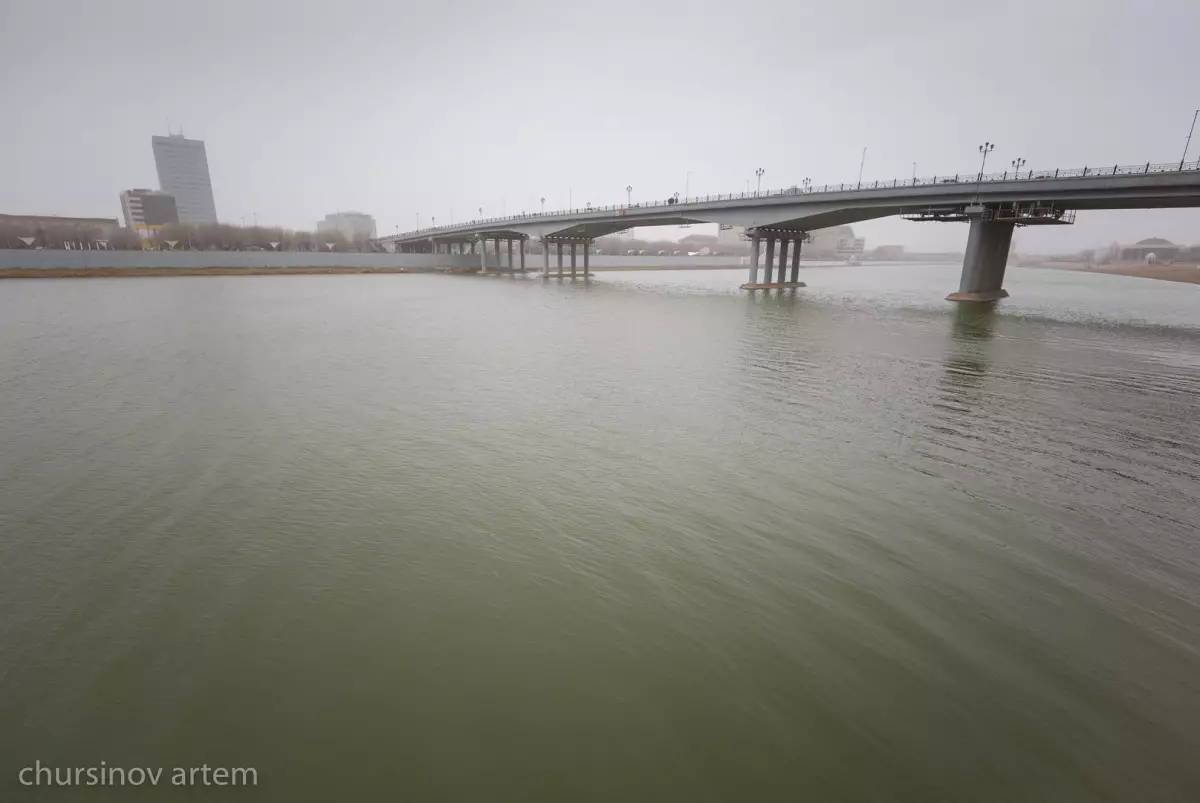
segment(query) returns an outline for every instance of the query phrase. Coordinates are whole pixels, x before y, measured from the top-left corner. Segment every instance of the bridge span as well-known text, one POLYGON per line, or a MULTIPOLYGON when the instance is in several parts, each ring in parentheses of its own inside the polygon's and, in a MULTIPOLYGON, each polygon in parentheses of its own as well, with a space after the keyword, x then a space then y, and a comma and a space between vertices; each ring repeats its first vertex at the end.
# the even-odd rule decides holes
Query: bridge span
POLYGON ((624 205, 592 207, 490 218, 402 233, 377 239, 405 252, 479 254, 481 272, 502 268, 515 269, 513 243, 517 244, 520 270, 525 270, 526 241, 536 237, 544 243, 544 270, 550 274, 550 250, 555 247, 560 276, 563 269, 564 247, 569 248, 571 271, 574 276, 580 247, 584 274, 588 275, 590 244, 598 237, 635 227, 711 223, 744 227, 751 246, 750 269, 744 289, 764 289, 805 286, 799 280, 799 252, 812 230, 898 215, 914 221, 966 222, 970 227, 959 288, 946 298, 961 301, 985 301, 1006 297, 1002 282, 1015 226, 1071 224, 1077 210, 1200 207, 1200 161, 1186 163, 1121 165, 1063 170, 968 174, 791 188, 783 190, 725 194, 624 205), (494 244, 489 260, 488 240, 494 244))

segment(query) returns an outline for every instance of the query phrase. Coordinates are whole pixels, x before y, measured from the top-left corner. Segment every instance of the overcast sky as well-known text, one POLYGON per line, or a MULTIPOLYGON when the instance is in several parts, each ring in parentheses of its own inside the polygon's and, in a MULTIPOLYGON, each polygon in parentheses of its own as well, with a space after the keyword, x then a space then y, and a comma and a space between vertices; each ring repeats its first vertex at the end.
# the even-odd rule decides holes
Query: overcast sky
MULTIPOLYGON (((1031 169, 1179 161, 1200 91, 1200 2, 1189 0, 1058 0, 987 2, 745 0, 712 2, 526 0, 407 2, 392 0, 0 0, 0 211, 118 217, 121 189, 158 186, 149 138, 171 126, 206 142, 219 218, 307 228, 329 211, 356 209, 375 215, 381 233, 471 216, 480 206, 489 214, 562 206, 622 202, 631 183, 635 202, 689 189, 692 194, 740 191, 764 167, 764 187, 857 180, 862 147, 867 146, 864 180, 923 175, 978 171, 980 142, 997 143, 988 165, 1001 170, 1021 156, 1031 169)), ((1020 232, 1018 250, 1064 250, 1154 235, 1200 243, 1200 210, 1086 213, 1074 228, 1020 232)), ((962 247, 967 227, 889 220, 858 224, 869 245, 896 241, 918 250, 962 247)))

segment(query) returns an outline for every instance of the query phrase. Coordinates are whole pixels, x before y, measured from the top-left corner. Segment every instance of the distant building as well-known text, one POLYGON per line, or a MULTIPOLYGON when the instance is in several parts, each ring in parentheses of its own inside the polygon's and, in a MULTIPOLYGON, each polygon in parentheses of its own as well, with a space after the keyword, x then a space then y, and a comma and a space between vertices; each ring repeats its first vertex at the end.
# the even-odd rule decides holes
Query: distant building
POLYGON ((177 209, 178 222, 189 225, 216 224, 217 218, 204 141, 187 139, 181 135, 171 134, 167 136, 152 136, 152 143, 160 189, 174 197, 177 209))
POLYGON ((109 239, 121 226, 116 218, 66 217, 47 215, 20 215, 0 214, 0 228, 10 231, 25 232, 32 236, 40 230, 48 230, 69 228, 77 230, 87 230, 100 239, 109 239))
POLYGON ((357 212, 340 212, 326 215, 323 221, 317 222, 317 233, 336 232, 342 234, 347 240, 359 240, 374 239, 376 235, 376 224, 372 216, 357 212))
POLYGON ((861 257, 865 247, 865 239, 856 237, 853 229, 849 226, 838 226, 829 228, 815 230, 810 233, 811 242, 804 246, 803 253, 808 254, 815 258, 826 258, 835 257, 840 259, 861 257))
POLYGON ((741 243, 744 239, 744 228, 731 225, 732 224, 720 224, 718 229, 717 240, 718 243, 728 245, 741 243))
POLYGON ((168 193, 146 189, 131 189, 121 193, 121 204, 126 227, 136 231, 144 237, 151 231, 166 225, 180 223, 175 197, 168 193))
POLYGON ((1172 243, 1164 238, 1153 237, 1141 240, 1131 245, 1116 246, 1119 251, 1119 260, 1125 262, 1171 262, 1183 248, 1172 243))

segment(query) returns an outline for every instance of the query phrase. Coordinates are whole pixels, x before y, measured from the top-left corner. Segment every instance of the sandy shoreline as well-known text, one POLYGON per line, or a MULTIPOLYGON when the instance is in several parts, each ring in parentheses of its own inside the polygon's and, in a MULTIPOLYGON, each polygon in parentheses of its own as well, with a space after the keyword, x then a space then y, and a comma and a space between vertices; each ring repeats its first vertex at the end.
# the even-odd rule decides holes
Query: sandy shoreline
POLYGON ((1187 283, 1200 284, 1200 267, 1194 264, 1162 265, 1147 265, 1143 263, 1124 263, 1108 265, 1102 265, 1068 262, 1044 262, 1021 265, 1025 267, 1082 272, 1109 274, 1187 283))

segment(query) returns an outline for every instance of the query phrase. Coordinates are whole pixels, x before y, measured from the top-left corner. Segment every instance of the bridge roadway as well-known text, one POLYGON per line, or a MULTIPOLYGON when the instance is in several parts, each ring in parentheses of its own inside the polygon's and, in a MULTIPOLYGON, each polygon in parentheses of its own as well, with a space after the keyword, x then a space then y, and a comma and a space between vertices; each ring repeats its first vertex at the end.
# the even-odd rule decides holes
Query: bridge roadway
POLYGON ((377 242, 394 244, 399 251, 433 253, 479 253, 481 271, 505 267, 501 242, 507 243, 507 267, 514 270, 513 243, 518 243, 521 270, 525 269, 525 240, 536 237, 544 243, 544 269, 549 275, 551 247, 556 247, 558 270, 562 276, 564 245, 570 248, 571 274, 576 275, 576 246, 581 246, 584 275, 588 275, 590 244, 597 238, 634 227, 707 223, 744 227, 752 249, 746 290, 805 286, 799 280, 799 253, 809 231, 895 215, 918 221, 962 221, 971 225, 959 288, 948 300, 987 301, 1007 296, 1002 281, 1015 226, 1070 224, 1077 210, 1200 207, 1200 161, 1046 171, 1028 171, 902 179, 689 198, 638 204, 576 209, 484 219, 381 237, 377 242), (758 280, 763 244, 766 252, 764 281, 758 280), (494 265, 489 266, 488 240, 493 240, 494 265), (784 278, 791 249, 791 276, 784 278))

